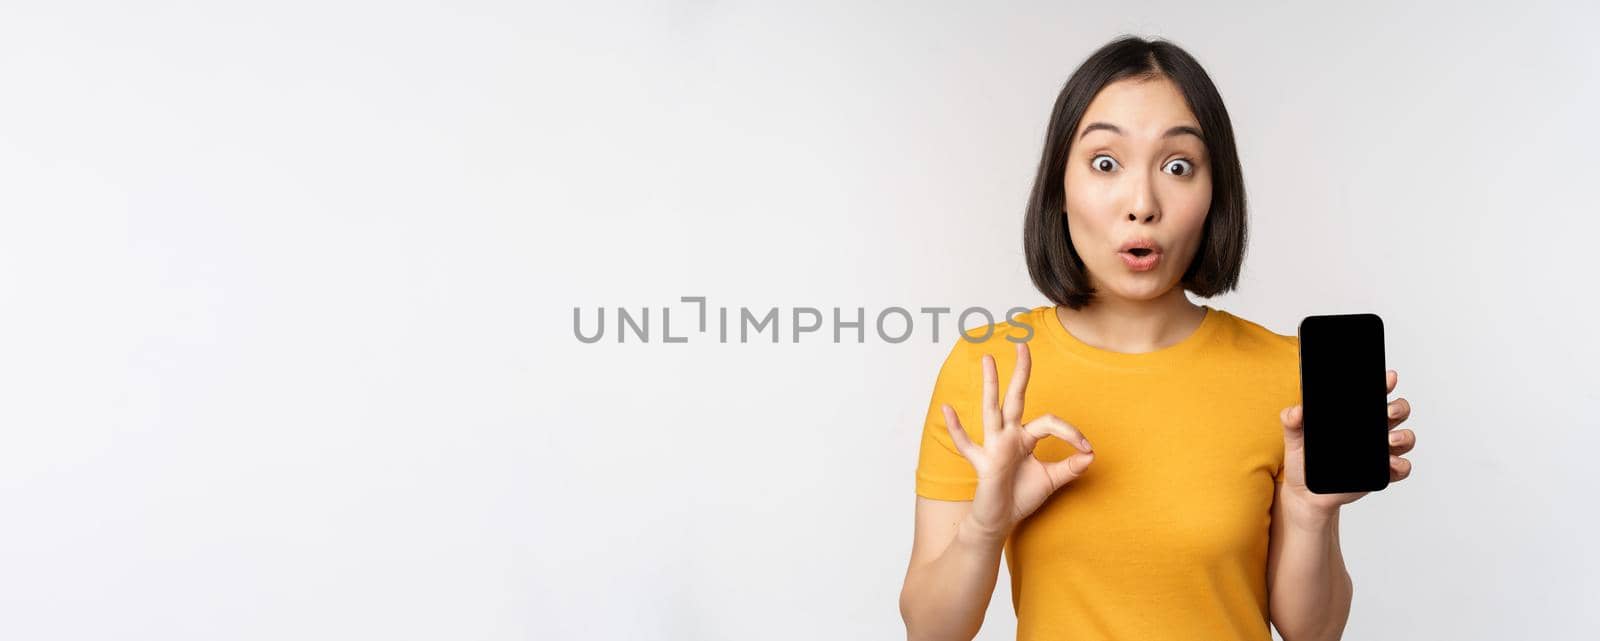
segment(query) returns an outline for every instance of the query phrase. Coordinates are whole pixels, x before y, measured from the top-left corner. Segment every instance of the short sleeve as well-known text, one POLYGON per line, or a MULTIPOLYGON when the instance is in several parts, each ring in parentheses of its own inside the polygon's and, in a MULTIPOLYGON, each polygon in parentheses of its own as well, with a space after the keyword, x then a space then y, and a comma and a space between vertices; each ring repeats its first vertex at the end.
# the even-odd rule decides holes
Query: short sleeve
POLYGON ((962 426, 974 444, 982 444, 982 416, 979 410, 982 394, 981 352, 967 341, 957 337, 954 346, 939 371, 928 406, 923 428, 915 480, 916 495, 932 499, 958 501, 972 500, 977 486, 976 472, 955 446, 947 427, 942 405, 949 404, 954 408, 962 426))

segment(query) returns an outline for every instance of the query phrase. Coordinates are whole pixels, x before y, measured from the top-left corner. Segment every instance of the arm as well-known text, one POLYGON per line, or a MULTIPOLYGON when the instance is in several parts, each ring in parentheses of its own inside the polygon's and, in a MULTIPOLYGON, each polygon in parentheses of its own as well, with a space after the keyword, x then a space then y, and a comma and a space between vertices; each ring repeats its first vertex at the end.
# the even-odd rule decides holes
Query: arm
POLYGON ((1349 616, 1353 592, 1353 584, 1344 564, 1339 545, 1339 512, 1337 507, 1330 512, 1305 508, 1284 499, 1281 485, 1273 506, 1268 563, 1269 610, 1271 621, 1285 641, 1336 641, 1341 638, 1349 616))
POLYGON ((899 603, 909 640, 969 640, 975 637, 981 626, 996 584, 1005 536, 984 532, 966 518, 970 513, 971 501, 941 501, 918 496, 913 551, 899 603))
MULTIPOLYGON (((1339 546, 1339 508, 1365 496, 1368 492, 1320 494, 1310 492, 1305 483, 1304 456, 1304 407, 1298 404, 1284 409, 1279 416, 1284 426, 1285 453, 1272 508, 1268 565, 1269 617, 1285 641, 1340 640, 1350 612, 1353 589, 1339 546)), ((1417 439, 1412 429, 1395 429, 1411 416, 1410 401, 1400 398, 1388 403, 1391 484, 1406 480, 1413 469, 1410 460, 1402 457, 1414 449, 1417 439)), ((1393 369, 1386 371, 1386 393, 1394 392, 1399 374, 1393 369)))

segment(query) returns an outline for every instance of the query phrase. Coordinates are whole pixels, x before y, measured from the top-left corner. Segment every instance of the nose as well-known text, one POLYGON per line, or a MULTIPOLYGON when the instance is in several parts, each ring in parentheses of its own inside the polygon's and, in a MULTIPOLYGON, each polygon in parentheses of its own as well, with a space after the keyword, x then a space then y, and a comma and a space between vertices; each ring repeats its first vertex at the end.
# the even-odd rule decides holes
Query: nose
POLYGON ((1153 182, 1147 177, 1138 177, 1133 185, 1132 200, 1128 217, 1130 221, 1151 223, 1159 219, 1160 214, 1156 196, 1153 190, 1153 182))

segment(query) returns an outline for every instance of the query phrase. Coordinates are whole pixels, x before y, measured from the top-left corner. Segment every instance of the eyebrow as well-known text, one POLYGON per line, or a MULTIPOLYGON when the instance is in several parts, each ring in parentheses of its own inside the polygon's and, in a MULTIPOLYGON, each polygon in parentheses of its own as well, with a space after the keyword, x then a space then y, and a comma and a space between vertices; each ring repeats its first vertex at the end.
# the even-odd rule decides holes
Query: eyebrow
MULTIPOLYGON (((1204 137, 1199 129, 1191 126, 1179 125, 1167 130, 1162 137, 1167 138, 1182 135, 1192 135, 1204 141, 1204 137)), ((1094 122, 1085 126, 1080 134, 1079 139, 1086 137, 1088 133, 1098 130, 1106 130, 1123 136, 1122 130, 1113 124, 1102 122, 1094 122)))

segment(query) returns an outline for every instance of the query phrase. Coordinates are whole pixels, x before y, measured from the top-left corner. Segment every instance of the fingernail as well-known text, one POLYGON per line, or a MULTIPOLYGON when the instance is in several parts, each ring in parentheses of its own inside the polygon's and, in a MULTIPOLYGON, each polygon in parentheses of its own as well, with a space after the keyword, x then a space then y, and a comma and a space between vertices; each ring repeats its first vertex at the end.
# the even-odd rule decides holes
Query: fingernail
POLYGON ((1398 417, 1401 408, 1397 405, 1390 405, 1388 409, 1388 417, 1393 418, 1398 417))
POLYGON ((1086 438, 1081 439, 1081 443, 1086 451, 1092 451, 1092 447, 1089 442, 1086 438))
POLYGON ((1391 445, 1398 445, 1401 440, 1401 434, 1397 432, 1389 434, 1389 441, 1391 445))

